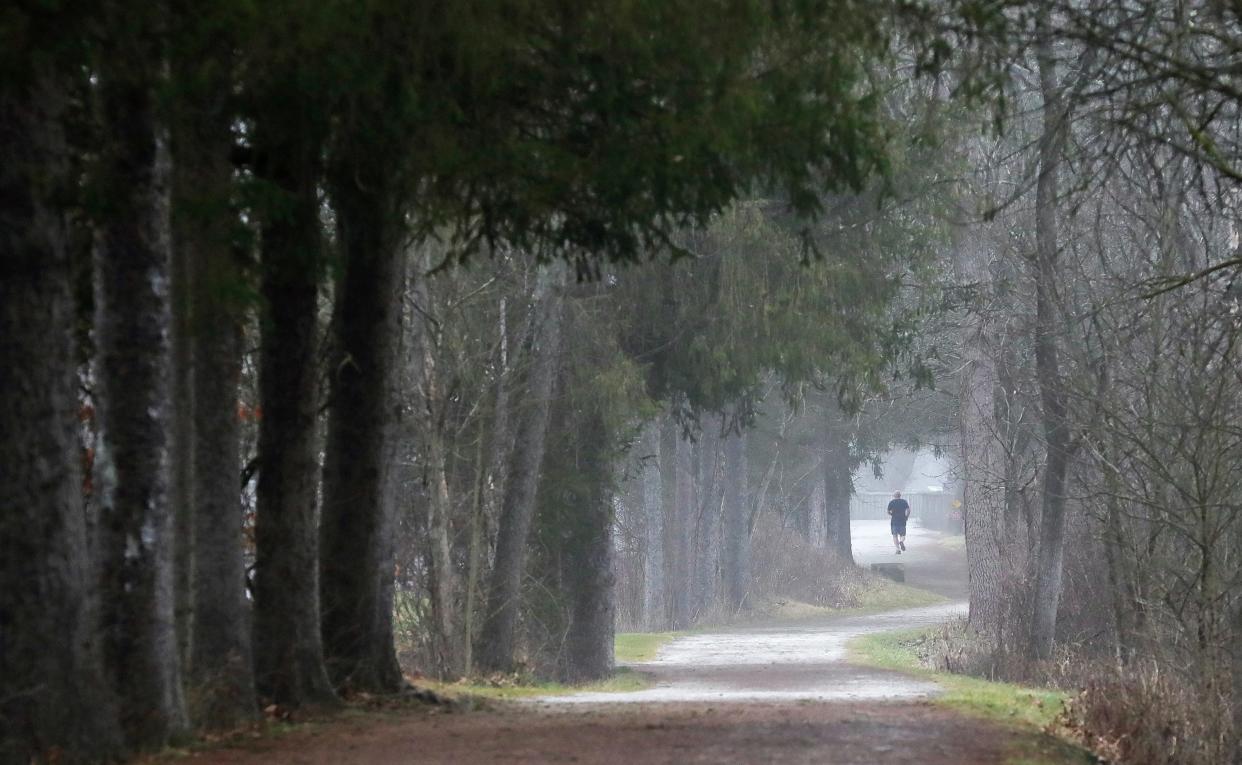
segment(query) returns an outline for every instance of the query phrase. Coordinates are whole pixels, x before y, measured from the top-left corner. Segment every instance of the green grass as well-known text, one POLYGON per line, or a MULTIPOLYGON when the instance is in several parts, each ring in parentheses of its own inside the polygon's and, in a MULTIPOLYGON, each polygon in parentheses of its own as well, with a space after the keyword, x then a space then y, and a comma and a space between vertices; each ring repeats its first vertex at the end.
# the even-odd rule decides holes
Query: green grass
POLYGON ((987 719, 1043 728, 1051 724, 1064 705, 1068 695, 1060 691, 1032 688, 929 669, 922 664, 918 655, 909 643, 934 630, 917 629, 862 636, 849 643, 849 657, 856 663, 900 671, 935 681, 945 692, 937 698, 938 702, 953 709, 987 719))
POLYGON ((897 631, 862 636, 854 639, 847 646, 850 660, 857 664, 899 671, 935 682, 943 689, 943 693, 933 699, 935 703, 964 714, 1005 725, 1015 732, 1012 753, 1005 765, 1043 765, 1047 763, 1088 763, 1093 761, 1089 754, 1076 745, 1058 738, 1050 732, 1069 695, 1063 692, 992 681, 930 669, 924 665, 912 644, 936 631, 932 628, 897 631))
POLYGON ((619 662, 643 662, 653 660, 662 646, 676 638, 687 633, 681 632, 661 632, 659 633, 618 633, 615 638, 615 659, 619 662))
POLYGON ((929 591, 893 581, 882 577, 876 577, 877 581, 863 591, 858 605, 852 610, 869 611, 881 611, 920 607, 948 602, 948 598, 929 591))

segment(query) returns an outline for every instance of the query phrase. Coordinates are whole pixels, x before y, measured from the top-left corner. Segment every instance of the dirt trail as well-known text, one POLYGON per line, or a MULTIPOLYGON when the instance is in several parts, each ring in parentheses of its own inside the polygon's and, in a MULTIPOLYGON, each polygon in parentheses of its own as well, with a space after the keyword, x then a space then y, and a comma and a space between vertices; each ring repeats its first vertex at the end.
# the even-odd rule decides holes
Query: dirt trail
POLYGON ((698 704, 629 705, 609 708, 565 707, 558 713, 515 710, 404 717, 378 722, 344 721, 307 733, 194 756, 194 761, 240 765, 277 763, 353 765, 423 763, 431 765, 573 763, 600 765, 719 763, 895 763, 901 765, 990 765, 1004 762, 1014 750, 1011 732, 921 703, 834 704, 760 703, 717 706, 698 704))
MULTIPOLYGON (((1037 738, 949 712, 925 700, 937 691, 935 685, 896 673, 853 667, 844 661, 844 644, 855 635, 938 622, 964 610, 964 602, 947 605, 770 627, 758 627, 684 637, 666 646, 655 660, 640 667, 656 676, 654 688, 630 694, 591 694, 543 699, 472 713, 415 712, 335 721, 302 733, 254 742, 246 747, 198 753, 193 758, 200 763, 332 763, 349 764, 448 763, 593 763, 599 765, 656 763, 924 763, 932 765, 1000 763, 1016 752, 1038 752, 1037 738)), ((861 566, 878 561, 904 563, 908 583, 960 599, 966 593, 963 553, 940 544, 939 535, 912 527, 906 555, 894 556, 885 523, 855 522, 855 555, 861 566)))

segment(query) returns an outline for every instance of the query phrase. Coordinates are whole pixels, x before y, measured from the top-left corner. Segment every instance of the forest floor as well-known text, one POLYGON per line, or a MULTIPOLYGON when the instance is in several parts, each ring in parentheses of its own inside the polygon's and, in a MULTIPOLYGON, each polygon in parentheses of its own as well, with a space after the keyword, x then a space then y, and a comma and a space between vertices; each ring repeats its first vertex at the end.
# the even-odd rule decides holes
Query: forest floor
POLYGON ((901 562, 908 583, 950 599, 944 604, 883 612, 803 619, 678 636, 660 648, 653 661, 632 664, 630 669, 650 675, 646 688, 631 692, 591 692, 486 704, 468 712, 445 707, 357 713, 236 744, 187 753, 194 762, 207 764, 418 763, 599 763, 887 763, 1048 765, 1089 761, 1082 752, 1045 733, 1028 719, 978 711, 958 687, 954 704, 939 703, 944 689, 932 673, 862 666, 851 661, 900 667, 890 654, 875 662, 874 651, 847 651, 848 642, 884 647, 885 633, 934 625, 964 612, 965 570, 963 550, 937 533, 912 526, 906 555, 895 556, 883 521, 855 521, 855 557, 859 564, 901 562))

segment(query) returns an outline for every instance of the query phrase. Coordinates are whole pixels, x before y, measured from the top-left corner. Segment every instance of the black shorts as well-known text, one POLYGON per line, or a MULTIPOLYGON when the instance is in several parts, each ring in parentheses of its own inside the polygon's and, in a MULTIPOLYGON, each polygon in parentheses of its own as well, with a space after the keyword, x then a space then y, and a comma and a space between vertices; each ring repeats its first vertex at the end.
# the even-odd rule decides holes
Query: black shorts
POLYGON ((890 521, 891 533, 898 536, 906 536, 906 524, 905 520, 899 521, 895 519, 890 521))

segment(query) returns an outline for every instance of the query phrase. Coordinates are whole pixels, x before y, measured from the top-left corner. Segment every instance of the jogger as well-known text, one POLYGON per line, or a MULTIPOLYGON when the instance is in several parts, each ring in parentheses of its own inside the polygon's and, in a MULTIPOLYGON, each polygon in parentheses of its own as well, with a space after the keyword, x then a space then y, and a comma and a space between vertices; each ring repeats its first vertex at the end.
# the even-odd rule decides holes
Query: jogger
POLYGON ((890 527, 896 552, 899 556, 905 549, 906 523, 911 511, 909 503, 901 497, 901 491, 895 491, 892 500, 888 503, 887 511, 891 518, 890 527))

